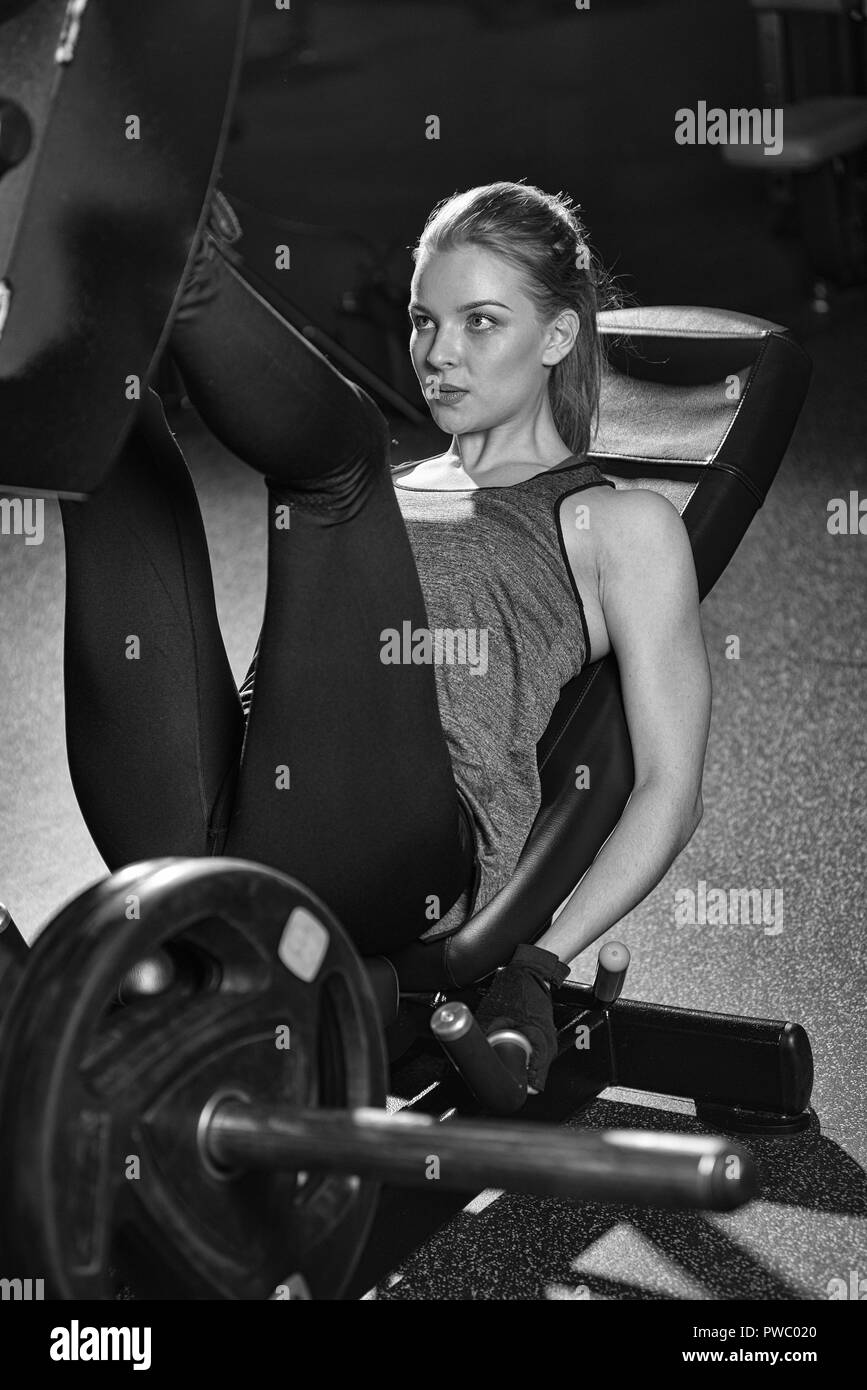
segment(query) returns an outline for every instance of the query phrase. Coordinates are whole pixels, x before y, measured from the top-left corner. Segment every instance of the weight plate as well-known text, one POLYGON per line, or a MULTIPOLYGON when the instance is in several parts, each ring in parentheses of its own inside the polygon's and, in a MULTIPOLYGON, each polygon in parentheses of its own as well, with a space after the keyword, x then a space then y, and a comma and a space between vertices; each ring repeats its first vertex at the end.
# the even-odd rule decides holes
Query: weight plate
POLYGON ((153 0, 137 5, 127 0, 39 0, 11 11, 6 0, 0 6, 2 61, 0 96, 0 417, 3 421, 0 486, 39 493, 54 491, 73 496, 93 493, 107 477, 140 409, 129 378, 148 381, 166 347, 182 284, 220 167, 243 54, 248 0, 153 0))
POLYGON ((300 883, 270 868, 237 859, 158 859, 129 866, 92 887, 64 908, 39 937, 6 1019, 0 1096, 3 1130, 0 1179, 6 1265, 45 1280, 48 1297, 111 1299, 121 1279, 136 1297, 175 1299, 339 1298, 367 1237, 377 1198, 377 1183, 327 1171, 222 1173, 208 1159, 201 1116, 223 1094, 302 1108, 384 1106, 387 1066, 378 1010, 361 961, 331 910, 300 883), (167 949, 177 969, 169 990, 118 1004, 118 983, 134 965, 158 947, 167 949))

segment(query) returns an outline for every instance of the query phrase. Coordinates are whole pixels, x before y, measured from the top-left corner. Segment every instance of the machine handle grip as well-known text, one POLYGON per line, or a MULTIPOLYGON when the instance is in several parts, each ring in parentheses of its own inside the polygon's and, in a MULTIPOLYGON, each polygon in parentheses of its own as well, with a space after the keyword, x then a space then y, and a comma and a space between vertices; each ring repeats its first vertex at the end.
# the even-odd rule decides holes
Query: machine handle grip
POLYGON ((596 975, 593 986, 593 995, 595 1000, 605 1005, 613 1003, 619 996, 622 990, 631 957, 629 950, 622 942, 610 941, 603 946, 598 955, 596 975))
POLYGON ((513 1114, 523 1106, 527 1093, 527 1071, 531 1047, 523 1034, 506 1028, 486 1038, 466 1003, 452 1002, 440 1006, 431 1017, 431 1030, 450 1058, 461 1076, 484 1107, 496 1114, 513 1114))

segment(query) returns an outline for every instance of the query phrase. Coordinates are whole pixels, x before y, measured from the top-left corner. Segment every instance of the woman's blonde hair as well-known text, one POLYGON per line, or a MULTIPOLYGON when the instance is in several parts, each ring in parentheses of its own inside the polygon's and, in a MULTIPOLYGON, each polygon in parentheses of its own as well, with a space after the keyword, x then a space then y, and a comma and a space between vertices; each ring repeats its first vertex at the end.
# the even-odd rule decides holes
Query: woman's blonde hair
POLYGON ((549 395, 555 424, 562 439, 573 453, 582 457, 588 452, 598 421, 598 407, 604 356, 596 321, 597 310, 615 305, 619 301, 611 280, 590 249, 577 206, 564 194, 551 195, 527 183, 503 181, 472 188, 441 201, 431 212, 412 255, 415 262, 424 252, 450 250, 463 245, 481 246, 503 257, 522 272, 528 294, 542 322, 549 322, 567 307, 579 315, 579 330, 573 350, 550 370, 549 395))

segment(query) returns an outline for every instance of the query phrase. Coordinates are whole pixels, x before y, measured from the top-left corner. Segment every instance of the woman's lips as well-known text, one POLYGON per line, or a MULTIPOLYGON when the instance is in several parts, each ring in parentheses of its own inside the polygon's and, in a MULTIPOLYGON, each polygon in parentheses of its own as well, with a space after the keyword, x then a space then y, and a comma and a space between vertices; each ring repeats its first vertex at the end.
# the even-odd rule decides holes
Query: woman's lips
POLYGON ((434 402, 447 405, 452 405, 456 404, 464 398, 468 393, 465 389, 455 389, 441 388, 430 398, 434 402))

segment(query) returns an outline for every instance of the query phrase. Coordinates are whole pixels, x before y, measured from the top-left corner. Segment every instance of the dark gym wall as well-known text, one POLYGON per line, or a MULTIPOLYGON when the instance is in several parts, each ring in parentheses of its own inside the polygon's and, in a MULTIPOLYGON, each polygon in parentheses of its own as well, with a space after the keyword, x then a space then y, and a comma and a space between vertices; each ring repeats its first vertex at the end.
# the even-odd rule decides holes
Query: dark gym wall
MULTIPOLYGON (((330 332, 340 327, 337 308, 359 265, 377 256, 392 285, 405 286, 412 270, 408 252, 434 202, 458 188, 496 179, 524 177, 552 190, 566 188, 584 208, 593 243, 639 301, 714 304, 772 316, 784 314, 803 290, 805 269, 799 245, 775 240, 761 177, 736 173, 724 164, 718 147, 680 147, 674 140, 675 110, 701 101, 725 107, 760 105, 754 17, 746 0, 592 0, 590 11, 577 11, 572 0, 428 3, 411 0, 322 0, 306 4, 303 38, 317 61, 290 64, 283 53, 264 54, 275 13, 264 1, 255 11, 239 106, 240 124, 224 163, 224 187, 267 212, 335 229, 333 235, 286 234, 293 255, 290 279, 278 273, 275 282, 330 332), (425 120, 431 113, 440 117, 440 140, 425 139, 425 120), (352 240, 353 234, 374 245, 371 253, 352 240)), ((274 228, 246 210, 246 226, 265 274, 273 261, 274 228)))

